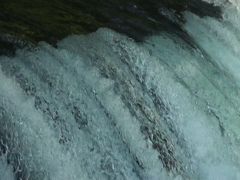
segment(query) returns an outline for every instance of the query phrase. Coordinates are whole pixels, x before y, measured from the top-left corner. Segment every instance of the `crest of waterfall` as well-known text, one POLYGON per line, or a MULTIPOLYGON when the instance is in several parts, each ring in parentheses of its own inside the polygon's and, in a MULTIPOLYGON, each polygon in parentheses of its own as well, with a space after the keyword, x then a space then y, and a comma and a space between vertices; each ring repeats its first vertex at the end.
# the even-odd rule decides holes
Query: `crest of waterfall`
POLYGON ((185 12, 186 22, 183 28, 190 36, 193 42, 189 44, 183 38, 164 32, 148 38, 142 43, 137 43, 131 39, 109 29, 103 28, 92 34, 79 36, 75 35, 66 38, 59 42, 56 48, 42 41, 35 49, 18 50, 15 57, 0 56, 0 180, 86 180, 90 179, 129 180, 183 180, 187 179, 194 180, 233 180, 240 179, 240 77, 240 13, 237 2, 224 2, 221 3, 224 9, 223 19, 219 20, 208 17, 201 18, 189 12, 185 12))

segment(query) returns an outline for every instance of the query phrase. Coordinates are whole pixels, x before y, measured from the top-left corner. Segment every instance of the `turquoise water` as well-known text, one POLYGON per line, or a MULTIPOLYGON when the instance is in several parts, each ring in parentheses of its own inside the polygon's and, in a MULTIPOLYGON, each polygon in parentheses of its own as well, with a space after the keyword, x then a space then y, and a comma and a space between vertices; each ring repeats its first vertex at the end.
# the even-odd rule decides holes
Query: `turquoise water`
POLYGON ((92 34, 81 36, 69 36, 59 42, 56 49, 43 41, 34 49, 19 50, 14 57, 0 57, 0 139, 1 149, 0 164, 1 180, 28 180, 51 180, 108 179, 175 180, 179 179, 202 180, 235 180, 240 179, 239 149, 240 145, 240 93, 240 60, 240 29, 238 20, 240 16, 237 2, 221 4, 224 10, 223 19, 219 20, 208 17, 201 18, 189 12, 184 13, 187 21, 183 28, 191 36, 193 44, 187 43, 185 39, 163 32, 148 38, 142 43, 137 43, 125 36, 108 29, 103 28, 92 34))

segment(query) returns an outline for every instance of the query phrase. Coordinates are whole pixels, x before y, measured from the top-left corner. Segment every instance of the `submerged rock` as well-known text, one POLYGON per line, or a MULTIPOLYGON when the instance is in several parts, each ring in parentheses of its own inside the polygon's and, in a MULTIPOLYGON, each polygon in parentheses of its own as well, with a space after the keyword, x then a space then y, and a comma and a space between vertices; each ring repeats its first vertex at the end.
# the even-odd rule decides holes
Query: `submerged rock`
MULTIPOLYGON (((185 0, 181 1, 173 0, 152 0, 148 1, 140 0, 133 0, 130 2, 126 0, 117 0, 113 1, 107 0, 55 0, 51 1, 33 0, 32 1, 24 0, 20 2, 17 0, 7 0, 9 1, 0 0, 0 34, 9 34, 18 38, 15 39, 23 39, 33 43, 36 43, 40 41, 46 41, 53 45, 61 39, 71 34, 84 34, 95 31, 100 27, 108 27, 125 34, 138 41, 142 41, 144 37, 153 34, 162 30, 173 32, 181 30, 178 23, 184 22, 184 18, 181 16, 181 12, 185 10, 189 10, 201 16, 207 15, 217 17, 221 17, 221 10, 217 7, 201 1, 191 0, 185 0), (171 18, 160 13, 159 9, 165 9, 169 12, 171 12, 171 18)), ((1 49, 1 53, 10 53, 8 52, 3 52, 10 50, 11 53, 16 48, 15 44, 10 41, 3 41, 0 37, 0 46, 7 47, 6 51, 1 49)))

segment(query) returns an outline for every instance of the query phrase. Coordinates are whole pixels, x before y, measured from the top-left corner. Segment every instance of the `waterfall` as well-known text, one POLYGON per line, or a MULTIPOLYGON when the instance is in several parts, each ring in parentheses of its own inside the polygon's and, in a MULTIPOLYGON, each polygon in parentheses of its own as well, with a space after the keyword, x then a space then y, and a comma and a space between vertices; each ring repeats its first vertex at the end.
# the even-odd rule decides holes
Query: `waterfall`
POLYGON ((235 180, 240 179, 240 61, 240 13, 239 6, 237 1, 217 3, 223 7, 223 18, 200 17, 189 12, 184 13, 187 22, 182 27, 189 36, 189 40, 171 33, 165 32, 150 36, 140 43, 114 31, 106 28, 101 28, 96 32, 86 35, 72 35, 58 42, 57 47, 53 47, 45 42, 40 42, 35 49, 19 49, 14 57, 0 56, 0 180, 106 180, 188 180, 235 180))

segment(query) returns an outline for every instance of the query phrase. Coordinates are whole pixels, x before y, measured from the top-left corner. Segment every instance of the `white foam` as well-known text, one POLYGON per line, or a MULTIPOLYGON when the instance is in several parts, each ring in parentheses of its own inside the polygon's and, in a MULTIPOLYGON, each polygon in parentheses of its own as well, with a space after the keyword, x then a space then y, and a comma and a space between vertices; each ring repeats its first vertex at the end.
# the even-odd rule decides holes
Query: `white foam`
MULTIPOLYGON (((239 69, 240 41, 238 37, 239 25, 237 21, 240 16, 229 11, 230 8, 225 10, 225 19, 220 21, 208 17, 200 18, 190 13, 186 12, 187 21, 185 29, 197 43, 200 49, 193 49, 180 39, 164 33, 149 38, 140 45, 126 37, 108 29, 100 29, 95 33, 85 36, 71 36, 61 41, 56 49, 45 43, 40 43, 38 48, 35 52, 19 51, 14 58, 0 57, 2 68, 0 72, 0 104, 7 112, 8 120, 0 119, 1 131, 13 133, 9 148, 14 153, 20 153, 24 165, 29 173, 42 174, 40 178, 60 179, 148 179, 152 180, 165 179, 183 179, 187 176, 191 179, 218 179, 223 180, 240 179, 239 155, 240 145, 239 98, 240 76, 239 69), (158 158, 163 154, 152 147, 152 143, 140 130, 141 124, 148 125, 150 120, 156 126, 172 147, 175 160, 182 163, 183 173, 173 169, 167 170, 163 162, 158 158), (156 97, 161 98, 163 105, 167 107, 166 115, 161 115, 154 101, 156 97), (78 128, 75 115, 88 120, 86 127, 78 128), (36 108, 36 98, 47 101, 40 108, 36 108), (58 143, 61 135, 65 136, 68 140, 65 144, 58 143), (35 88, 35 92, 31 95, 29 87, 35 88), (77 115, 72 112, 74 108, 80 111, 77 115), (147 113, 148 117, 137 118, 139 114, 143 116, 147 113), (142 109, 135 106, 137 101, 142 109)), ((0 162, 0 172, 7 170, 4 177, 8 180, 14 179, 13 168, 3 158, 0 162)))

